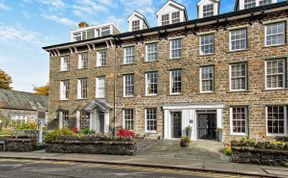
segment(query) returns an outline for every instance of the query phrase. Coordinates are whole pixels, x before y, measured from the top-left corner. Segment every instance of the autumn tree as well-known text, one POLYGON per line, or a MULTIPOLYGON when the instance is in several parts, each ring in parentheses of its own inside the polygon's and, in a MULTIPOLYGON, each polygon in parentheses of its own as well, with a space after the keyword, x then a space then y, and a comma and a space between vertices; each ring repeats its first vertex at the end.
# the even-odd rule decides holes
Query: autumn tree
POLYGON ((36 94, 43 95, 49 95, 49 83, 47 83, 47 84, 43 86, 37 87, 34 86, 33 90, 34 90, 36 94))
POLYGON ((0 88, 3 89, 11 90, 12 89, 11 84, 12 84, 12 80, 11 76, 10 76, 1 69, 0 70, 0 88))

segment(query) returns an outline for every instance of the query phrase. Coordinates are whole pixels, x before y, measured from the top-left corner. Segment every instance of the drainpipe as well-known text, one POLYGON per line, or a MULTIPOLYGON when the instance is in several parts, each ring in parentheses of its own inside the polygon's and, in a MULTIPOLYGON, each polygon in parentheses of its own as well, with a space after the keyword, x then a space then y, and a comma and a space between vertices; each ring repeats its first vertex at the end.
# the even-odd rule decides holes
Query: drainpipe
MULTIPOLYGON (((116 80, 117 74, 117 46, 114 42, 114 128, 113 133, 115 137, 116 135, 116 113, 117 115, 116 110, 116 90, 117 92, 116 88, 117 78, 116 80)), ((111 42, 111 46, 113 44, 112 40, 111 42)))

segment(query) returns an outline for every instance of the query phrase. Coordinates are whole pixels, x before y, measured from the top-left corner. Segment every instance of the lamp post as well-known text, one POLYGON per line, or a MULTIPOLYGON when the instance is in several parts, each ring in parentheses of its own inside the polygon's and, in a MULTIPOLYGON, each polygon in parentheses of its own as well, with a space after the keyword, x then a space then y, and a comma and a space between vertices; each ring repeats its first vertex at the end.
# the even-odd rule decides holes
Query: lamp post
POLYGON ((43 142, 43 128, 46 122, 45 123, 46 115, 46 109, 42 107, 39 107, 37 110, 37 121, 39 125, 39 131, 38 142, 41 143, 43 142))
POLYGON ((0 130, 2 130, 2 120, 0 120, 0 130))

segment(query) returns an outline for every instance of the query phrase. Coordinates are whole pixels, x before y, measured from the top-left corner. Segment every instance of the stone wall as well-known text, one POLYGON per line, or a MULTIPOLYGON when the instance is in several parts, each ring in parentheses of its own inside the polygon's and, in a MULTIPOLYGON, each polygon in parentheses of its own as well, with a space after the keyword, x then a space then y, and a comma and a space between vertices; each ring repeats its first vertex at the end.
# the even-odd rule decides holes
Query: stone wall
MULTIPOLYGON (((75 123, 76 111, 81 109, 95 98, 95 80, 96 76, 105 76, 106 80, 106 102, 113 106, 114 104, 113 96, 114 86, 114 72, 115 66, 117 71, 116 80, 116 128, 122 127, 123 109, 134 109, 134 131, 139 134, 146 135, 144 126, 145 124, 145 108, 157 108, 157 131, 147 136, 157 138, 163 136, 163 111, 161 108, 163 104, 192 103, 224 103, 225 107, 223 111, 223 133, 225 142, 242 137, 242 136, 231 135, 230 128, 230 117, 229 108, 232 106, 248 106, 249 118, 248 132, 250 137, 259 138, 266 135, 266 122, 265 107, 268 105, 288 105, 288 89, 274 90, 265 90, 265 60, 275 58, 287 58, 288 45, 269 47, 264 46, 265 22, 278 20, 281 19, 287 21, 288 11, 280 11, 277 13, 269 14, 262 17, 248 18, 244 18, 223 23, 217 25, 208 25, 204 27, 199 27, 194 31, 190 30, 187 32, 180 30, 177 32, 168 32, 166 37, 156 35, 152 36, 145 36, 142 43, 138 39, 128 40, 123 40, 121 45, 117 46, 108 46, 107 66, 101 67, 95 67, 97 50, 102 49, 104 44, 96 46, 96 50, 89 51, 89 65, 88 69, 79 70, 77 67, 78 53, 64 53, 60 55, 70 54, 71 58, 71 71, 65 72, 60 72, 60 56, 50 57, 50 96, 49 115, 51 120, 56 119, 58 109, 69 110, 71 123, 75 123), (229 88, 229 63, 246 62, 248 67, 248 90, 240 92, 231 92, 229 88), (248 46, 247 50, 237 51, 233 52, 229 51, 229 29, 237 27, 247 28, 248 38, 248 46), (215 69, 215 91, 212 93, 200 93, 199 88, 199 73, 200 67, 206 65, 214 65, 215 69), (205 55, 203 56, 199 54, 199 39, 201 34, 210 32, 215 34, 215 53, 211 55, 205 55), (169 71, 172 69, 178 69, 182 68, 182 93, 179 95, 170 95, 169 90, 169 71), (145 96, 145 73, 151 71, 158 71, 158 95, 154 96, 145 96), (135 77, 135 97, 124 98, 122 89, 123 85, 123 75, 133 73, 135 77), (169 59, 170 38, 182 37, 182 58, 174 60, 169 59), (158 42, 158 60, 154 62, 145 62, 145 44, 151 42, 158 42), (88 77, 88 99, 77 100, 77 78, 88 77), (123 65, 123 48, 129 45, 134 45, 136 64, 123 65), (61 80, 66 80, 70 79, 70 99, 67 101, 59 101, 59 85, 61 80), (117 55, 116 62, 116 67, 114 59, 117 55)), ((114 125, 114 113, 113 109, 110 113, 110 128, 113 129, 114 125)), ((274 137, 266 137, 269 139, 274 137)))
POLYGON ((27 152, 34 151, 36 148, 37 142, 35 138, 8 138, 6 139, 5 140, 5 151, 14 152, 27 152))
POLYGON ((273 145, 274 146, 269 146, 270 148, 265 147, 267 146, 259 146, 255 145, 257 146, 232 146, 232 156, 231 158, 233 163, 240 163, 257 164, 275 166, 283 166, 288 167, 288 145, 285 147, 273 145))
POLYGON ((102 154, 121 155, 132 155, 136 154, 136 143, 132 141, 130 142, 109 141, 85 141, 87 142, 81 141, 67 141, 63 142, 58 142, 46 143, 45 148, 46 148, 46 152, 55 153, 75 153, 96 154, 102 154))

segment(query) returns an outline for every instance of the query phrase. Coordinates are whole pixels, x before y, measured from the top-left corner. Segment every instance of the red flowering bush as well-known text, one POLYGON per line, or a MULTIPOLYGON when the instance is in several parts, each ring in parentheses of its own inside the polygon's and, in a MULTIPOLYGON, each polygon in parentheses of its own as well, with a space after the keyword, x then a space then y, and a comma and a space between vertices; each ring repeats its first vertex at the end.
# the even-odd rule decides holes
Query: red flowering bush
POLYGON ((79 132, 79 129, 77 128, 72 128, 72 130, 71 128, 72 132, 77 133, 79 132))
POLYGON ((133 137, 131 138, 135 137, 135 133, 134 132, 127 129, 123 129, 123 128, 119 130, 117 134, 117 137, 133 137))

